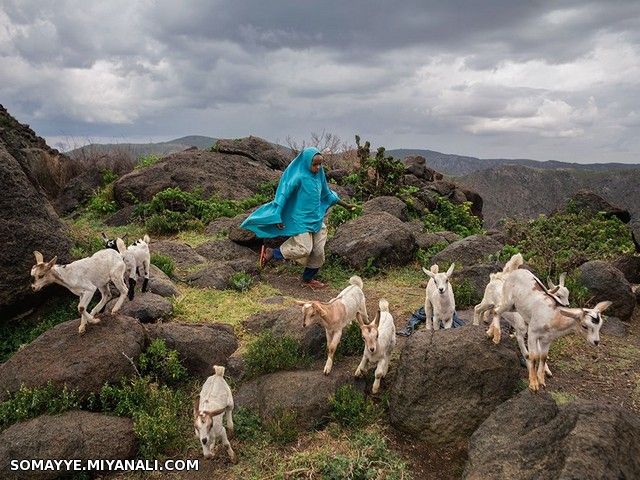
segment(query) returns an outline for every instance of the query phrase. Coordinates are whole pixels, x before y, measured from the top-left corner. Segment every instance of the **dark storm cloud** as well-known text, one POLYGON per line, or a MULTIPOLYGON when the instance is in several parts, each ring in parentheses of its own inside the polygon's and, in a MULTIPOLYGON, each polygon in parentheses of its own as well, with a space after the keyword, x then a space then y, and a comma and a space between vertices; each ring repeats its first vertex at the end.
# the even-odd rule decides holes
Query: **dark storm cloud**
POLYGON ((135 138, 201 133, 217 136, 238 136, 253 133, 275 140, 325 129, 349 139, 357 131, 389 146, 425 147, 474 155, 633 161, 639 149, 640 7, 638 2, 514 1, 398 2, 364 1, 224 1, 56 2, 0 0, 0 102, 47 137, 73 136, 135 138))

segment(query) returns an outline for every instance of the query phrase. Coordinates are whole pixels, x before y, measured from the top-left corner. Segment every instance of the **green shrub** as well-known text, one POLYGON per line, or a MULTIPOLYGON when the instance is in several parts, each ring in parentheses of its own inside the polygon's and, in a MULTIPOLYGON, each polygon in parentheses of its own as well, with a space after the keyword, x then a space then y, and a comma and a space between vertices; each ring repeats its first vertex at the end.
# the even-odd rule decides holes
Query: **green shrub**
POLYGON ((245 272, 236 272, 229 278, 229 283, 234 290, 241 292, 247 291, 251 287, 253 283, 253 279, 251 275, 245 272))
POLYGON ((524 258, 540 278, 545 279, 549 276, 556 280, 561 272, 570 272, 587 260, 610 260, 622 254, 633 252, 635 248, 628 227, 615 217, 607 218, 604 214, 576 213, 561 212, 548 217, 543 215, 530 221, 516 220, 506 220, 504 227, 511 244, 521 252, 524 258))
POLYGON ((148 154, 144 155, 138 156, 138 160, 135 169, 141 169, 152 165, 158 162, 162 157, 156 154, 148 154))
POLYGON ((296 440, 299 434, 298 419, 296 412, 291 410, 281 410, 274 413, 271 419, 264 423, 264 427, 270 438, 273 443, 284 445, 292 442, 296 440))
POLYGON ((108 185, 113 183, 114 181, 118 179, 118 174, 113 171, 109 169, 106 169, 102 171, 102 178, 101 176, 102 186, 104 187, 108 185))
POLYGON ((0 322, 0 363, 9 359, 22 345, 30 343, 43 333, 58 324, 78 317, 77 306, 77 300, 65 300, 56 303, 42 318, 37 324, 0 322))
POLYGON ((150 259, 151 263, 157 267, 164 272, 167 276, 172 277, 175 269, 175 264, 172 258, 168 256, 161 254, 156 253, 152 253, 150 259))
POLYGON ((364 347, 364 342, 359 325, 355 322, 351 322, 348 326, 343 329, 341 340, 337 348, 336 353, 339 356, 345 356, 362 355, 364 347))
POLYGON ((168 384, 176 384, 186 379, 187 375, 187 371, 180 361, 178 352, 167 347, 164 339, 154 339, 144 352, 141 353, 138 359, 139 370, 142 375, 149 376, 157 382, 161 381, 168 384))
POLYGON ((488 256, 488 261, 508 262, 514 254, 521 253, 517 246, 507 244, 503 246, 501 250, 495 254, 488 256))
POLYGON ((0 431, 15 423, 42 415, 47 414, 52 415, 62 413, 69 410, 80 408, 80 401, 75 391, 69 390, 65 387, 61 389, 50 382, 43 387, 30 388, 23 386, 16 392, 10 395, 7 400, 0 403, 0 431))
POLYGON ((360 142, 360 137, 356 135, 357 154, 359 161, 359 165, 355 176, 348 176, 345 180, 352 183, 356 192, 356 198, 363 199, 378 196, 395 196, 407 192, 402 190, 402 178, 404 174, 404 164, 390 156, 385 156, 385 147, 379 147, 374 157, 370 151, 370 142, 366 141, 362 146, 360 142))
POLYGON ((448 243, 446 241, 442 241, 436 243, 432 245, 427 249, 419 248, 416 253, 416 258, 420 264, 426 268, 430 268, 431 264, 431 258, 448 246, 448 243))
POLYGON ((308 360, 302 351, 300 343, 292 337, 287 335, 280 337, 274 336, 270 330, 262 333, 248 344, 244 357, 246 369, 246 376, 250 378, 264 374, 275 372, 281 370, 287 370, 295 368, 297 366, 308 362, 308 360))
POLYGON ((244 441, 255 442, 265 438, 266 431, 265 433, 262 421, 259 415, 252 410, 245 407, 239 407, 233 411, 234 429, 235 435, 239 440, 244 441))
POLYGON ((118 210, 117 204, 113 198, 113 193, 112 186, 110 185, 100 188, 88 201, 87 208, 90 212, 98 216, 102 216, 114 213, 118 210))
POLYGON ((326 225, 331 229, 335 229, 339 226, 348 221, 356 218, 362 215, 362 205, 356 203, 356 208, 352 210, 347 209, 339 205, 335 205, 331 210, 327 218, 326 225))
MULTIPOLYGON (((565 286, 570 292, 569 300, 572 307, 577 307, 581 308, 587 306, 587 302, 591 299, 591 294, 589 290, 582 282, 580 276, 580 271, 576 270, 567 276, 565 280, 565 286)), ((553 278, 554 284, 557 284, 558 279, 553 278)))
POLYGON ((482 233, 482 221, 471 213, 471 202, 465 202, 462 204, 455 204, 443 197, 436 198, 436 207, 430 212, 423 216, 423 220, 426 230, 432 232, 447 231, 451 231, 463 237, 472 235, 482 233))
POLYGON ((481 302, 482 298, 476 292, 475 288, 468 278, 461 281, 452 281, 451 283, 457 308, 464 308, 474 306, 481 302))
POLYGON ((350 428, 354 428, 361 427, 371 422, 372 417, 375 415, 375 408, 372 402, 366 399, 363 393, 355 388, 350 384, 346 384, 339 387, 330 399, 331 417, 342 426, 350 428))

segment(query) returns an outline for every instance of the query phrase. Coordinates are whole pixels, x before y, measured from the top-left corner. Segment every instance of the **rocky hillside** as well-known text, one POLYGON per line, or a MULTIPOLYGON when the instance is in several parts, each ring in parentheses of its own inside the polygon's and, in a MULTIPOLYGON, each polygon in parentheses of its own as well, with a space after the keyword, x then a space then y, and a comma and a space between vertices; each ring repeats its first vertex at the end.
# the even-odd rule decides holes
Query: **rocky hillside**
POLYGON ((627 170, 615 170, 599 172, 572 169, 560 170, 547 170, 519 165, 503 165, 465 175, 458 179, 461 183, 478 192, 484 200, 483 214, 486 226, 494 226, 498 220, 507 217, 532 218, 542 213, 547 214, 559 208, 578 190, 588 189, 596 192, 612 203, 629 210, 634 219, 640 217, 640 168, 627 170))

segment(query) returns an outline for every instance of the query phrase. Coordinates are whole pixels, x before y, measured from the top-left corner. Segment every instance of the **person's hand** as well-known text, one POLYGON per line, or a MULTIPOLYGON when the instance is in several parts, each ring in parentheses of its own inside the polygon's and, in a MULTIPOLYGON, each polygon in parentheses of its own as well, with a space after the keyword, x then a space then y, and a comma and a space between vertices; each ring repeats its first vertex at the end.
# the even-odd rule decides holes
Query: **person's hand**
POLYGON ((285 228, 285 225, 282 223, 278 223, 280 224, 276 224, 276 227, 281 230, 285 228))

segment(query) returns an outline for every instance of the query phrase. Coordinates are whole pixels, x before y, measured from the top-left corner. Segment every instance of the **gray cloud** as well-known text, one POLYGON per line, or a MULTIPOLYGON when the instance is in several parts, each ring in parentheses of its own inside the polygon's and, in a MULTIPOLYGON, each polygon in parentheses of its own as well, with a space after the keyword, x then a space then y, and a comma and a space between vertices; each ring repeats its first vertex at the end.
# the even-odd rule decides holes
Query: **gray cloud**
POLYGON ((389 147, 420 147, 485 157, 499 156, 586 161, 636 161, 640 145, 640 4, 634 1, 590 2, 435 1, 393 2, 386 1, 260 2, 256 1, 56 2, 0 0, 0 102, 46 137, 145 139, 194 133, 236 137, 252 133, 276 140, 290 136, 304 138, 312 131, 329 130, 351 141, 354 132, 389 147))

